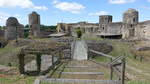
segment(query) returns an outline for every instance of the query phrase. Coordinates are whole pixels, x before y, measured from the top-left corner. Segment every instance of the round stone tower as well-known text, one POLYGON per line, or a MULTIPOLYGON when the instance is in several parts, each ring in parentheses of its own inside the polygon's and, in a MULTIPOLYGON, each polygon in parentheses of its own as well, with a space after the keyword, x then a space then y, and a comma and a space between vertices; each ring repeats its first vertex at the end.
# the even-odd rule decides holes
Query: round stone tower
POLYGON ((16 38, 17 34, 17 28, 19 24, 18 20, 14 17, 9 17, 6 22, 6 26, 5 35, 5 39, 10 40, 14 40, 16 38))
POLYGON ((40 33, 40 15, 35 12, 31 12, 33 13, 29 14, 29 25, 30 31, 30 35, 34 37, 40 37, 41 36, 40 33))
POLYGON ((130 24, 138 24, 139 20, 139 15, 138 11, 137 11, 134 9, 130 9, 132 8, 128 9, 128 10, 124 12, 123 17, 123 23, 130 24))
POLYGON ((114 18, 110 15, 103 15, 99 16, 99 24, 105 24, 112 23, 112 18, 114 18))
POLYGON ((6 26, 14 26, 19 25, 19 23, 17 19, 18 18, 13 17, 9 17, 6 22, 6 26))

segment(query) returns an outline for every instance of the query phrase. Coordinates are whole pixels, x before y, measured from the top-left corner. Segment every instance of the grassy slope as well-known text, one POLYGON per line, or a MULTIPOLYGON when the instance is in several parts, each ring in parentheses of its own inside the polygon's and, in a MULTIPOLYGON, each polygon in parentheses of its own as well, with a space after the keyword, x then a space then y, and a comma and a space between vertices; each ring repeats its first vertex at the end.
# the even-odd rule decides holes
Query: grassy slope
MULTIPOLYGON (((127 80, 128 84, 148 84, 150 83, 149 79, 150 81, 150 76, 147 76, 150 74, 150 67, 149 69, 150 65, 149 64, 150 62, 146 61, 140 62, 139 60, 135 59, 134 58, 134 54, 130 51, 133 51, 130 49, 134 46, 130 45, 133 43, 121 42, 114 40, 115 41, 108 40, 108 42, 109 42, 113 45, 114 49, 110 54, 110 55, 115 56, 122 56, 126 55, 127 57, 127 65, 129 65, 129 66, 134 68, 134 69, 128 69, 127 67, 127 71, 126 69, 127 73, 128 73, 136 77, 132 79, 136 81, 128 81, 127 80), (135 69, 136 69, 136 71, 134 70, 135 69), (146 75, 147 73, 148 75, 146 75)), ((103 59, 104 61, 104 58, 103 59)))
POLYGON ((16 47, 9 45, 8 45, 4 48, 0 49, 0 56, 1 60, 0 58, 0 64, 4 65, 8 65, 10 63, 15 66, 17 65, 17 53, 19 52, 20 48, 21 47, 16 47))

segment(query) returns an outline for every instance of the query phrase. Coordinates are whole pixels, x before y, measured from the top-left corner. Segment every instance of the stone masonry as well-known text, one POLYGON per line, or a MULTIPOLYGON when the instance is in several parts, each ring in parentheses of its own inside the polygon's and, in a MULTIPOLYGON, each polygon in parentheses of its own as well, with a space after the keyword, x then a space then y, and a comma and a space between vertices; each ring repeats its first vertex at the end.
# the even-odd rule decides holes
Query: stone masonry
POLYGON ((33 13, 29 14, 29 24, 30 32, 30 36, 36 37, 39 38, 41 36, 40 31, 40 15, 35 12, 31 12, 33 13))
POLYGON ((139 12, 136 10, 131 8, 129 9, 123 13, 123 21, 121 22, 112 22, 113 20, 113 16, 109 15, 103 15, 99 17, 99 23, 90 23, 86 22, 72 23, 58 23, 57 27, 57 31, 59 32, 63 32, 66 33, 71 36, 75 36, 75 30, 76 28, 80 28, 83 32, 93 34, 91 35, 95 34, 93 35, 98 36, 110 37, 117 36, 121 36, 122 39, 128 39, 132 38, 143 39, 150 39, 150 21, 139 22, 139 12))
POLYGON ((20 24, 16 18, 14 17, 9 17, 6 22, 6 26, 5 35, 4 35, 6 40, 13 40, 17 38, 17 37, 22 38, 24 37, 24 29, 23 31, 24 26, 20 24))

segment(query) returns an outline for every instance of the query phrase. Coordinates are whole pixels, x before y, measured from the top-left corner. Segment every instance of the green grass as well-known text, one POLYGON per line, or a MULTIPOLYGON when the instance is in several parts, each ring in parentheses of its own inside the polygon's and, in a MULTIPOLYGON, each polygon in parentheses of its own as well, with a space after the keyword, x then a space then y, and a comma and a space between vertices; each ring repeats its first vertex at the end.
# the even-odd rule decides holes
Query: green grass
POLYGON ((144 81, 127 81, 126 84, 150 84, 150 82, 144 81))
POLYGON ((41 82, 41 84, 61 84, 59 83, 51 83, 45 82, 41 82))
POLYGON ((17 53, 20 51, 21 47, 16 47, 11 45, 7 45, 5 48, 1 48, 0 51, 0 56, 1 60, 0 58, 0 64, 3 65, 8 65, 10 62, 12 65, 13 66, 17 66, 18 65, 17 60, 17 53))
POLYGON ((97 56, 93 58, 95 61, 100 62, 110 62, 110 59, 102 56, 97 56))
POLYGON ((102 41, 103 39, 102 38, 98 38, 94 37, 96 38, 90 37, 84 37, 81 39, 85 40, 89 40, 98 41, 102 41))
POLYGON ((33 84, 33 83, 35 79, 35 77, 28 77, 14 76, 8 76, 10 77, 6 77, 0 78, 0 84, 33 84))

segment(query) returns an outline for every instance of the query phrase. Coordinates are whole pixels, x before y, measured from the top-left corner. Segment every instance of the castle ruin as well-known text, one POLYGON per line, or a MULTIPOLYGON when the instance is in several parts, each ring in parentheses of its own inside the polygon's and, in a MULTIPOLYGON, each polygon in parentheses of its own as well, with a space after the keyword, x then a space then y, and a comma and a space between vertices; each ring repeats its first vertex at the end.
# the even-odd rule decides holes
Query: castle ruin
POLYGON ((57 26, 57 32, 62 32, 67 34, 71 36, 75 36, 75 30, 76 28, 80 28, 83 32, 91 34, 94 34, 95 36, 109 38, 113 38, 130 39, 134 39, 132 38, 141 39, 150 39, 150 21, 139 22, 139 14, 137 10, 133 9, 129 8, 131 9, 128 9, 128 10, 124 12, 123 17, 123 21, 121 22, 112 22, 113 20, 113 16, 109 15, 103 15, 99 17, 99 23, 89 23, 85 22, 73 23, 58 23, 57 26))

